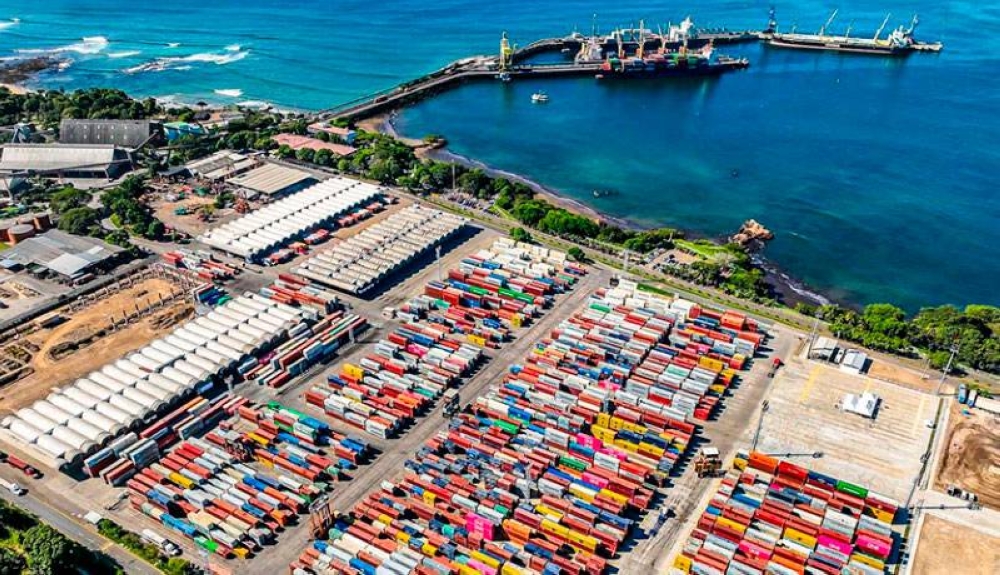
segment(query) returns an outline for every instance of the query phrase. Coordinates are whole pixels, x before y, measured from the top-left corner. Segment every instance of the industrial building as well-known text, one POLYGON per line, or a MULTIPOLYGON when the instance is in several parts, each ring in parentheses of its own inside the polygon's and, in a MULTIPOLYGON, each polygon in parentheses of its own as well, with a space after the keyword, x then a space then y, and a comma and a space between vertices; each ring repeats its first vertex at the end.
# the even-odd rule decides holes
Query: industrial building
POLYGON ((433 247, 446 241, 462 230, 467 222, 466 218, 417 205, 413 205, 387 219, 316 255, 294 270, 297 274, 323 284, 351 293, 364 295, 393 273, 420 257, 433 247))
POLYGON ((272 138, 279 146, 287 146, 293 150, 308 149, 316 151, 323 150, 327 150, 337 157, 346 157, 353 154, 358 150, 351 146, 340 144, 327 142, 317 139, 299 135, 286 133, 277 135, 272 138))
POLYGON ((260 166, 227 181, 228 184, 242 188, 254 194, 259 194, 273 198, 288 195, 305 189, 317 182, 316 178, 307 172, 276 164, 266 163, 260 166))
POLYGON ((256 351, 267 348, 305 320, 310 313, 250 293, 237 298, 205 315, 184 325, 126 357, 93 372, 0 422, 0 434, 57 468, 77 464, 121 433, 161 412, 178 400, 213 384, 214 378, 234 368, 256 351))
POLYGON ((374 185, 342 177, 336 177, 322 182, 262 208, 244 217, 211 230, 200 237, 200 241, 225 252, 254 261, 259 257, 334 220, 357 207, 364 205, 383 193, 383 189, 374 185))
POLYGON ((89 275, 103 269, 110 269, 119 263, 120 259, 126 252, 123 248, 109 244, 99 239, 69 234, 56 229, 48 230, 38 236, 36 226, 27 223, 12 225, 7 231, 8 239, 16 245, 0 253, 0 267, 7 269, 16 269, 22 267, 35 274, 45 276, 50 275, 69 283, 85 281, 89 275))
POLYGON ((213 181, 231 178, 250 170, 257 165, 256 161, 244 155, 229 151, 220 151, 210 156, 188 163, 186 167, 190 174, 213 181))
POLYGON ((91 179, 114 179, 130 169, 132 160, 128 152, 113 145, 81 144, 8 144, 0 147, 0 173, 11 175, 49 175, 64 178, 91 179))
POLYGON ((59 139, 63 144, 78 144, 111 145, 126 148, 135 149, 147 143, 157 144, 163 142, 163 127, 160 123, 147 120, 85 119, 65 119, 60 122, 59 139))
POLYGON ((325 122, 317 122, 309 125, 307 128, 308 133, 314 135, 320 133, 324 133, 335 138, 336 140, 348 145, 353 145, 356 135, 356 131, 351 129, 335 126, 325 122))

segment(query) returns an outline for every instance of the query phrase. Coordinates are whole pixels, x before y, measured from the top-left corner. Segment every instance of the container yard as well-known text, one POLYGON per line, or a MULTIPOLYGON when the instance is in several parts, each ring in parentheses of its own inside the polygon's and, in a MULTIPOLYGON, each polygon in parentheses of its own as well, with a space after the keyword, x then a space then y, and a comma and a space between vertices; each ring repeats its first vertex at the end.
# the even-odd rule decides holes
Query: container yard
POLYGON ((251 359, 257 365, 254 354, 269 349, 303 326, 308 330, 307 320, 316 319, 302 310, 252 294, 239 297, 176 329, 168 335, 58 390, 0 422, 0 430, 6 437, 56 468, 77 465, 108 442, 113 436, 108 430, 120 431, 155 418, 168 406, 190 394, 210 388, 219 376, 232 373, 251 359))
POLYGON ((359 181, 336 176, 276 202, 265 206, 244 217, 215 228, 199 237, 200 241, 214 248, 251 261, 256 261, 270 252, 295 240, 305 238, 321 226, 327 226, 356 209, 370 204, 384 192, 383 188, 359 181))
POLYGON ((822 452, 824 456, 809 463, 815 471, 867 486, 894 499, 903 500, 920 469, 920 458, 927 451, 932 431, 926 423, 934 418, 938 408, 938 398, 892 384, 853 374, 816 362, 790 362, 783 369, 783 377, 775 378, 768 397, 769 409, 765 415, 758 450, 767 453, 805 453, 822 452), (839 408, 848 394, 858 396, 865 393, 875 394, 881 400, 874 419, 867 419, 839 408))
POLYGON ((736 314, 717 314, 683 300, 666 300, 640 292, 635 284, 621 281, 618 288, 598 290, 575 315, 556 326, 520 364, 510 365, 503 383, 477 399, 406 461, 405 475, 398 481, 385 481, 347 514, 337 517, 325 538, 314 542, 291 567, 298 573, 358 572, 363 573, 603 573, 632 534, 638 517, 653 506, 657 494, 684 455, 697 429, 691 421, 716 405, 706 399, 733 380, 737 368, 731 367, 738 338, 751 357, 764 337, 755 324, 736 314), (685 373, 665 373, 670 365, 685 366, 685 373))
POLYGON ((799 574, 806 572, 837 575, 849 569, 851 573, 878 575, 886 573, 898 535, 893 526, 899 505, 895 500, 860 486, 757 452, 737 455, 734 466, 708 504, 673 564, 674 569, 683 573, 799 574))
POLYGON ((332 247, 321 251, 294 270, 295 274, 309 279, 353 294, 366 295, 379 285, 386 278, 409 265, 435 247, 455 236, 466 226, 466 220, 458 216, 416 205, 412 205, 332 247))

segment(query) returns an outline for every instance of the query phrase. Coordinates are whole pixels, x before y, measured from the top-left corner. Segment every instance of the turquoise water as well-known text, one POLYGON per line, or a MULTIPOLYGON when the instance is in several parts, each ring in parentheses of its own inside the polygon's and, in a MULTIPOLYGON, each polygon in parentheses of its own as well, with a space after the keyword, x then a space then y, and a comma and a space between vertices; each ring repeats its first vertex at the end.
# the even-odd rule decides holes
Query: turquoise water
MULTIPOLYGON (((405 134, 445 133, 454 151, 500 169, 519 173, 606 212, 647 225, 672 225, 719 237, 732 231, 746 218, 755 217, 778 234, 765 255, 810 288, 849 302, 894 301, 910 309, 941 303, 1000 303, 995 284, 1000 277, 1000 204, 992 180, 1000 164, 1000 152, 990 138, 997 130, 1000 101, 1000 9, 964 2, 840 0, 841 31, 853 17, 855 34, 872 33, 888 10, 903 24, 914 10, 921 13, 918 37, 947 43, 941 55, 916 54, 906 60, 771 50, 756 45, 727 47, 720 51, 752 58, 752 69, 715 79, 603 83, 588 79, 471 84, 403 112, 397 124, 405 134), (542 87, 552 96, 548 106, 531 106, 529 96, 542 87), (590 194, 594 188, 618 190, 618 196, 596 200, 590 194)), ((38 80, 45 87, 115 85, 135 94, 219 102, 263 100, 287 107, 318 109, 380 89, 470 54, 495 52, 501 29, 521 43, 578 29, 589 31, 594 10, 601 25, 677 21, 691 11, 698 24, 761 27, 770 2, 717 0, 698 3, 621 1, 612 8, 578 0, 480 3, 455 0, 371 2, 224 0, 210 3, 174 0, 124 5, 115 1, 49 0, 36 6, 1 1, 0 17, 21 20, 0 30, 0 56, 17 56, 19 50, 57 51, 74 59, 73 66, 38 80)), ((779 21, 816 30, 835 5, 808 0, 777 3, 779 21)))

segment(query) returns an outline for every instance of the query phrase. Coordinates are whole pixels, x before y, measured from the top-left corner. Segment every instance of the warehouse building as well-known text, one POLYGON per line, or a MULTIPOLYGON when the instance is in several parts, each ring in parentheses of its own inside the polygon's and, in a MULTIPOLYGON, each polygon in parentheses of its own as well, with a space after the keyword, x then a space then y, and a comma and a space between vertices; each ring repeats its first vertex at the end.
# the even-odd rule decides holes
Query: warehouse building
POLYGON ((228 179, 248 171, 256 166, 257 162, 247 156, 230 151, 220 151, 210 156, 189 163, 185 166, 192 175, 214 181, 228 179))
POLYGON ((341 177, 336 177, 321 182, 311 187, 268 205, 250 214, 211 230, 200 237, 200 241, 212 247, 251 261, 257 261, 260 257, 333 221, 354 209, 366 205, 383 193, 383 188, 363 182, 341 177))
POLYGON ((110 145, 133 149, 137 148, 147 143, 161 144, 163 140, 163 127, 160 123, 147 120, 78 119, 65 119, 60 123, 59 138, 60 142, 67 144, 77 144, 110 145))
POLYGON ((274 198, 291 194, 302 190, 316 183, 316 178, 304 171, 272 163, 266 163, 260 166, 227 181, 228 184, 242 188, 254 194, 259 194, 274 198))
POLYGON ((0 147, 0 172, 22 175, 49 175, 64 178, 113 180, 131 168, 131 158, 126 150, 110 145, 80 144, 8 144, 0 147))
MULTIPOLYGON (((69 234, 53 228, 39 235, 32 235, 20 240, 12 247, 0 253, 0 259, 5 269, 14 269, 22 267, 37 275, 50 276, 67 283, 81 283, 98 271, 110 269, 117 265, 126 252, 123 248, 106 243, 99 239, 69 234)), ((16 225, 9 231, 10 235, 25 233, 18 230, 16 225)), ((25 228, 33 227, 25 224, 25 228)))

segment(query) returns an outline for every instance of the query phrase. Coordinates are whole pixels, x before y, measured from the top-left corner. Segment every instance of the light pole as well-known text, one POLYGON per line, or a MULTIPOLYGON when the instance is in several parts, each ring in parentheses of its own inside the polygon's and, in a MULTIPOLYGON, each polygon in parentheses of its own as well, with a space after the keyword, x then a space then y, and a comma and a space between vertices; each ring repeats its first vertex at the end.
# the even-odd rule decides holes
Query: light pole
POLYGON ((960 345, 956 337, 956 339, 950 347, 950 356, 937 386, 936 395, 941 396, 941 390, 949 374, 955 358, 960 349, 960 345))
POLYGON ((441 256, 441 246, 439 245, 435 247, 436 260, 437 270, 437 280, 442 281, 441 256))
POLYGON ((811 358, 814 344, 817 336, 820 323, 823 318, 823 315, 821 311, 817 311, 812 331, 810 337, 810 341, 807 353, 807 358, 811 358))
POLYGON ((756 451, 762 429, 765 414, 769 411, 769 403, 766 399, 762 402, 762 406, 758 422, 753 439, 751 451, 756 451))

